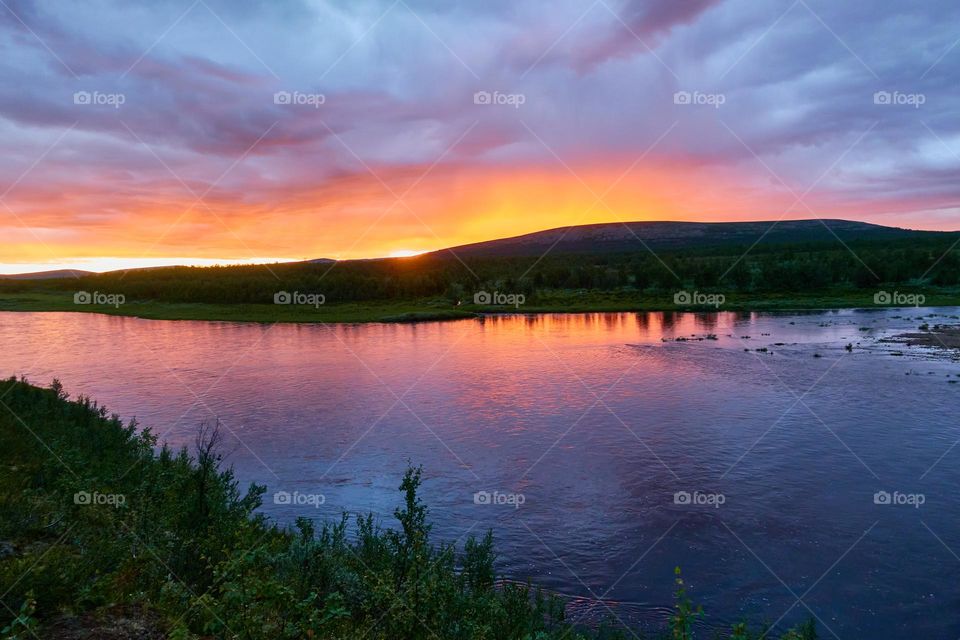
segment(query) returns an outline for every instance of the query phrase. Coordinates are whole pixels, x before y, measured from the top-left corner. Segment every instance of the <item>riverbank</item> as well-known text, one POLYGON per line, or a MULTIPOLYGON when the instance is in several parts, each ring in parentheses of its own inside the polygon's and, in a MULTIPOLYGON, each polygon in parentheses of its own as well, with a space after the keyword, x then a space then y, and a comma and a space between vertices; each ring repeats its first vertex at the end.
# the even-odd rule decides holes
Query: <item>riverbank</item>
POLYGON ((477 317, 477 312, 462 310, 445 303, 441 306, 430 301, 412 302, 387 302, 328 304, 318 306, 302 305, 177 303, 132 300, 117 304, 74 304, 73 294, 44 293, 0 293, 0 311, 29 312, 79 312, 162 320, 192 320, 270 323, 278 322, 301 323, 337 323, 404 322, 456 320, 477 317))
MULTIPOLYGON (((637 636, 629 630, 595 631, 573 627, 565 620, 562 602, 530 586, 504 582, 495 575, 493 533, 468 538, 460 548, 431 541, 428 508, 420 501, 421 472, 412 467, 400 481, 394 528, 386 528, 369 516, 323 523, 300 517, 294 529, 279 529, 257 512, 268 488, 254 484, 242 491, 230 470, 223 470, 217 424, 201 426, 192 452, 158 448, 154 435, 135 424, 125 425, 89 399, 70 400, 56 381, 49 390, 9 378, 0 382, 0 620, 5 637, 68 640, 96 638, 326 638, 503 640, 618 639, 637 636)), ((700 614, 678 573, 675 605, 666 629, 643 638, 694 639, 700 614)), ((813 640, 816 635, 811 622, 780 637, 791 640, 813 640)), ((748 640, 762 636, 739 625, 722 637, 748 640)))
MULTIPOLYGON (((882 305, 875 302, 876 291, 840 290, 815 294, 777 293, 751 294, 744 293, 708 294, 701 296, 722 295, 722 300, 715 298, 708 304, 677 304, 674 293, 647 294, 635 291, 598 292, 586 291, 552 291, 539 294, 522 304, 506 305, 480 305, 467 302, 458 305, 441 298, 400 301, 385 301, 309 304, 232 304, 178 303, 123 299, 123 303, 105 304, 76 304, 72 292, 32 292, 0 293, 0 311, 29 312, 81 312, 164 320, 196 320, 270 323, 278 322, 307 323, 421 322, 470 319, 489 314, 528 313, 678 312, 687 311, 705 312, 728 311, 740 312, 820 310, 853 308, 874 309, 897 305, 882 305)), ((943 290, 924 293, 924 306, 960 306, 960 291, 943 290)), ((924 307, 905 307, 922 312, 924 307)))

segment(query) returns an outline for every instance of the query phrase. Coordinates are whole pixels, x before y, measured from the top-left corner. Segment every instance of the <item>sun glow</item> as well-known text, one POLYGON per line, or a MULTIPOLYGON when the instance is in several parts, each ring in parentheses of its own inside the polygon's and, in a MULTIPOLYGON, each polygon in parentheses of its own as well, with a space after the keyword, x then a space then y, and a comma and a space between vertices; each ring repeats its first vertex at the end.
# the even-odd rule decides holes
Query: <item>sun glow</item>
MULTIPOLYGON (((374 178, 350 177, 288 193, 265 192, 252 182, 245 198, 211 203, 209 211, 194 210, 176 193, 161 193, 162 205, 125 201, 122 195, 106 189, 91 200, 66 197, 55 205, 40 206, 49 193, 17 191, 28 196, 20 206, 26 212, 14 218, 0 209, 0 275, 60 269, 103 271, 158 266, 268 263, 314 259, 410 258, 434 250, 572 225, 651 220, 767 220, 790 208, 789 193, 768 193, 732 168, 719 169, 664 163, 654 166, 632 166, 630 158, 607 158, 575 167, 576 177, 561 169, 519 166, 445 169, 438 167, 424 179, 412 182, 409 172, 380 171, 393 192, 406 193, 403 208, 374 178), (76 226, 70 212, 92 209, 124 211, 124 215, 76 226)), ((856 211, 831 208, 836 217, 863 217, 856 211)), ((804 213, 795 207, 787 217, 802 218, 804 213)), ((813 194, 807 202, 816 205, 813 194)))

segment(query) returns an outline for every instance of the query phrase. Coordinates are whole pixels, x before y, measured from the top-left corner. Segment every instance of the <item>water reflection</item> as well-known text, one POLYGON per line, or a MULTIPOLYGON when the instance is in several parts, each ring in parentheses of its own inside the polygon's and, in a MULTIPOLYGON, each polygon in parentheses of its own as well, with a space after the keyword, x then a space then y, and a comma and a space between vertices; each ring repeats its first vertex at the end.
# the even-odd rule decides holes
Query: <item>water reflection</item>
MULTIPOLYGON (((330 517, 342 510, 379 513, 387 521, 398 499, 397 484, 408 459, 426 465, 426 494, 440 538, 449 540, 494 527, 506 576, 535 579, 572 597, 574 612, 601 615, 576 599, 606 592, 622 616, 638 620, 662 614, 669 602, 673 566, 682 564, 696 598, 705 604, 718 625, 743 616, 774 621, 795 602, 780 580, 797 593, 817 585, 804 600, 842 637, 900 638, 908 631, 926 637, 957 636, 960 626, 949 605, 930 617, 927 606, 960 600, 952 556, 930 533, 960 550, 954 487, 960 478, 955 461, 957 386, 945 382, 958 366, 912 349, 902 358, 877 339, 917 326, 916 317, 884 310, 777 315, 742 313, 645 313, 494 316, 475 321, 410 325, 268 325, 153 321, 82 314, 0 314, 0 371, 44 382, 58 376, 69 391, 97 398, 125 418, 136 417, 173 445, 188 444, 199 421, 219 417, 230 435, 231 460, 242 480, 264 482, 273 490, 323 493, 327 501, 318 508, 267 503, 264 511, 287 523, 298 515, 330 517), (925 510, 880 509, 872 502, 875 491, 925 491, 925 510), (676 504, 677 492, 723 493, 722 508, 676 504), (474 503, 477 491, 524 494, 523 507, 474 503)), ((795 607, 785 622, 802 620, 804 611, 795 607)))

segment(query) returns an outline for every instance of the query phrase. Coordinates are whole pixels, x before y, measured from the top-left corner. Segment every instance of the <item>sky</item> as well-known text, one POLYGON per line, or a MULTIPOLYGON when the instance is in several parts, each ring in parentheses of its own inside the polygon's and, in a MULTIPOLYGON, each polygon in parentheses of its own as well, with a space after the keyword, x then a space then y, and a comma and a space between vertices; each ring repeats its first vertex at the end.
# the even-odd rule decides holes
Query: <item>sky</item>
POLYGON ((96 270, 167 264, 213 264, 402 255, 573 224, 646 220, 716 221, 844 218, 912 228, 960 230, 960 4, 953 0, 838 2, 834 0, 173 0, 71 1, 0 0, 0 274, 69 267, 96 270))

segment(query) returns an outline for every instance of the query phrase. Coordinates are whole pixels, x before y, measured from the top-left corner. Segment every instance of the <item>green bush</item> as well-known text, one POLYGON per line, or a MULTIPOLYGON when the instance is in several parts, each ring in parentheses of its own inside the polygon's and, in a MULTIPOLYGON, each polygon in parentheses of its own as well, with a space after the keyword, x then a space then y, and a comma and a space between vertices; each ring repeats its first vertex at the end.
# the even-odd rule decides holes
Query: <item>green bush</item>
MULTIPOLYGON (((348 517, 318 525, 300 518, 293 529, 280 529, 256 513, 266 488, 255 484, 242 492, 232 472, 221 468, 218 425, 201 426, 193 451, 158 448, 154 435, 134 424, 125 425, 85 397, 70 402, 58 383, 46 390, 12 379, 0 382, 0 535, 15 551, 0 559, 0 625, 4 639, 59 636, 52 629, 66 617, 76 624, 93 624, 91 614, 110 617, 124 611, 147 611, 158 637, 254 639, 271 638, 502 640, 581 640, 590 634, 565 622, 562 601, 529 585, 501 584, 496 580, 493 534, 468 539, 460 552, 451 545, 432 543, 428 509, 419 498, 421 468, 409 468, 399 486, 404 500, 394 513, 398 528, 382 528, 372 515, 356 517, 351 535, 348 517), (82 497, 89 494, 114 497, 103 502, 82 497)), ((694 637, 694 621, 702 612, 689 601, 678 571, 676 612, 670 623, 670 636, 684 640, 694 637)), ((815 638, 811 625, 783 636, 792 640, 815 638)), ((736 627, 731 638, 749 638, 745 628, 736 627)), ((623 637, 600 629, 601 637, 623 637)))

